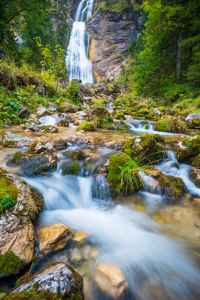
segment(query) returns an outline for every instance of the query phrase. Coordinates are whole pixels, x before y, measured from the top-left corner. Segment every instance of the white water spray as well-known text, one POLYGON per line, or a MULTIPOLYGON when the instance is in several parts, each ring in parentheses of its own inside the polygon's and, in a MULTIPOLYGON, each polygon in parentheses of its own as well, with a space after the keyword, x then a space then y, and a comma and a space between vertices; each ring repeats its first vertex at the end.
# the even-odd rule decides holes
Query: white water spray
POLYGON ((93 83, 93 78, 92 65, 89 59, 88 60, 89 44, 90 38, 88 34, 86 29, 85 22, 88 18, 92 16, 93 2, 95 0, 82 0, 79 5, 73 25, 72 31, 67 53, 66 62, 68 70, 69 78, 70 82, 73 79, 78 79, 82 80, 82 83, 93 83))

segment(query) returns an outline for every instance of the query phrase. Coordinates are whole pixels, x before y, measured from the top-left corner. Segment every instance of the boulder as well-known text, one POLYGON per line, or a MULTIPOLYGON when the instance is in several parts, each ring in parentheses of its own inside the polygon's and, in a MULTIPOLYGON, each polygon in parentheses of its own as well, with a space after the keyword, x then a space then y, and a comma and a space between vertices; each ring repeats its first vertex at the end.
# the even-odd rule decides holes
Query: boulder
POLYGON ((53 112, 59 112, 60 110, 59 106, 55 104, 52 102, 48 102, 48 105, 52 113, 53 112))
POLYGON ((92 120, 96 121, 98 119, 104 119, 106 120, 110 115, 110 114, 106 108, 100 107, 95 108, 97 109, 93 109, 86 112, 87 114, 88 120, 90 121, 94 121, 92 120))
POLYGON ((43 254, 41 255, 46 255, 51 252, 54 251, 61 249, 65 246, 68 241, 73 235, 69 228, 67 227, 63 224, 55 224, 55 225, 48 227, 42 228, 38 231, 39 245, 39 251, 43 254))
POLYGON ((58 121, 57 126, 64 127, 69 127, 69 121, 66 119, 60 119, 62 120, 58 121))
POLYGON ((81 109, 77 106, 73 105, 69 103, 64 102, 64 104, 62 108, 62 112, 67 113, 75 113, 79 111, 81 109))
POLYGON ((60 150, 64 149, 68 147, 67 140, 62 139, 58 139, 60 140, 55 141, 54 145, 55 149, 60 150))
POLYGON ((32 143, 28 150, 28 153, 33 154, 39 154, 47 150, 47 148, 43 142, 36 141, 35 143, 34 141, 33 145, 32 143))
POLYGON ((145 134, 145 135, 136 137, 131 140, 126 142, 123 147, 123 150, 126 154, 130 156, 135 160, 139 160, 141 164, 149 164, 149 162, 153 162, 156 163, 159 159, 163 159, 164 155, 162 146, 161 146, 157 143, 157 139, 158 138, 153 135, 149 134, 145 134))
POLYGON ((167 117, 169 118, 160 119, 157 123, 155 129, 157 131, 169 132, 178 133, 186 133, 187 131, 187 126, 185 122, 175 117, 167 117))
POLYGON ((20 118, 24 118, 26 116, 30 114, 30 111, 26 108, 23 107, 19 112, 18 115, 20 118))
POLYGON ((77 128, 77 131, 81 131, 83 130, 85 132, 89 132, 96 131, 96 129, 93 123, 89 122, 85 121, 87 122, 80 123, 82 124, 77 128))
POLYGON ((58 128, 54 126, 50 125, 44 125, 40 127, 41 131, 47 133, 58 133, 58 128))
POLYGON ((73 125, 78 126, 80 126, 81 122, 80 120, 76 119, 75 120, 73 123, 73 125))
POLYGON ((200 169, 191 169, 189 174, 190 176, 190 178, 197 187, 200 188, 200 169))
POLYGON ((119 299, 125 294, 128 287, 128 284, 123 273, 122 272, 119 268, 111 264, 103 263, 99 263, 96 268, 94 272, 94 281, 98 288, 104 293, 112 299, 119 299))
POLYGON ((94 137, 96 138, 92 138, 91 141, 91 145, 96 146, 104 146, 104 142, 103 138, 99 137, 94 137))
POLYGON ((2 137, 2 143, 3 147, 9 147, 16 148, 20 147, 29 146, 35 141, 34 139, 30 138, 15 134, 11 132, 5 132, 2 137))
POLYGON ((35 124, 39 124, 40 122, 39 123, 38 119, 35 114, 30 114, 30 118, 25 121, 28 123, 34 122, 35 124))
POLYGON ((53 155, 40 155, 32 156, 27 155, 29 156, 24 156, 20 158, 19 164, 21 165, 24 172, 27 176, 41 175, 47 172, 51 172, 56 171, 57 167, 57 157, 53 155))
POLYGON ((198 154, 195 158, 193 162, 192 161, 192 166, 196 167, 196 168, 200 169, 200 154, 198 154))
POLYGON ((191 114, 187 116, 185 120, 189 128, 200 128, 200 113, 193 113, 195 114, 191 114))
POLYGON ((36 112, 38 116, 39 117, 50 116, 51 114, 50 110, 49 112, 45 107, 40 106, 37 110, 37 112, 36 112))
POLYGON ((79 169, 79 165, 78 161, 66 161, 64 162, 63 162, 61 166, 62 174, 65 175, 73 175, 77 176, 78 174, 79 169))
POLYGON ((11 292, 11 294, 5 297, 5 300, 11 300, 22 299, 32 299, 32 296, 36 297, 36 299, 47 299, 80 300, 84 300, 83 289, 83 281, 81 276, 70 266, 60 262, 56 262, 49 265, 43 268, 43 269, 26 280, 11 292))
POLYGON ((37 85, 35 89, 38 94, 42 96, 45 96, 46 91, 45 90, 45 89, 39 86, 38 87, 37 85))
POLYGON ((40 131, 40 127, 33 122, 29 123, 26 123, 25 125, 26 129, 27 129, 33 132, 39 132, 40 131))
POLYGON ((0 271, 1 275, 8 275, 19 272, 26 264, 30 263, 34 252, 35 243, 34 234, 34 230, 32 222, 31 222, 35 217, 44 207, 44 200, 41 194, 40 194, 34 189, 29 187, 24 180, 0 167, 0 241, 1 239, 0 248, 0 261, 1 269, 0 271))
POLYGON ((197 156, 200 152, 200 136, 196 135, 195 136, 191 136, 186 138, 181 141, 179 141, 177 147, 175 148, 175 152, 178 159, 178 161, 182 162, 183 161, 189 161, 189 163, 191 159, 197 156))
POLYGON ((70 158, 72 158, 78 160, 84 160, 87 156, 83 151, 79 150, 74 150, 76 151, 72 151, 70 152, 68 151, 64 153, 64 155, 70 158))

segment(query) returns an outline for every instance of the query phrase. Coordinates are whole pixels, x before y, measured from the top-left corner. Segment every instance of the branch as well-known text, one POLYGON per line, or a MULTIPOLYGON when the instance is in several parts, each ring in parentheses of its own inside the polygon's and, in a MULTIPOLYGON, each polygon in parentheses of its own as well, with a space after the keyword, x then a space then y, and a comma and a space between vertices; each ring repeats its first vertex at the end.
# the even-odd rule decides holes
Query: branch
POLYGON ((33 9, 24 9, 19 11, 12 16, 8 17, 6 21, 5 21, 7 25, 11 20, 12 20, 19 14, 23 12, 31 10, 35 10, 37 8, 33 9))

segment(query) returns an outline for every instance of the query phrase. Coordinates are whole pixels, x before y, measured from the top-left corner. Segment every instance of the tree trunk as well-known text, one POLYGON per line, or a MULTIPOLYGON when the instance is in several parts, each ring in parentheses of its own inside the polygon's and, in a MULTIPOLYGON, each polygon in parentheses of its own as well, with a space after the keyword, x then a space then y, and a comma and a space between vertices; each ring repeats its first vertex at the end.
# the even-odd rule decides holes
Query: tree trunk
POLYGON ((176 83, 179 83, 181 74, 181 66, 182 52, 182 48, 183 47, 179 46, 179 44, 182 40, 182 35, 180 32, 178 38, 177 43, 177 47, 176 62, 176 83))

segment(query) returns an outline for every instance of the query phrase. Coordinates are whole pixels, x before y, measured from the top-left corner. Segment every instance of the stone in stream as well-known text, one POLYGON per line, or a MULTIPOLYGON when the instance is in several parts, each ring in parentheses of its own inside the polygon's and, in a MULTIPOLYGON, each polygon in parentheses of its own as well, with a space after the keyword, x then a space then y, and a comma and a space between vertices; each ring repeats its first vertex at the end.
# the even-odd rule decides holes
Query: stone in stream
POLYGON ((62 170, 62 174, 65 175, 73 175, 77 176, 78 174, 79 169, 79 165, 78 161, 75 160, 74 162, 74 160, 70 161, 71 160, 63 162, 60 168, 62 170))
POLYGON ((56 251, 65 247, 66 243, 71 239, 73 235, 69 228, 67 227, 63 224, 55 224, 55 225, 48 227, 46 227, 39 229, 38 233, 39 241, 39 251, 40 251, 42 255, 46 255, 53 251, 56 251))
POLYGON ((52 102, 48 102, 48 106, 50 107, 50 111, 53 112, 59 112, 60 110, 59 106, 55 104, 52 102))
POLYGON ((2 143, 3 147, 10 147, 15 148, 27 146, 30 146, 35 140, 31 138, 22 136, 11 132, 5 132, 2 137, 2 143))
POLYGON ((178 161, 180 162, 185 161, 189 161, 195 157, 200 153, 200 136, 196 135, 195 136, 191 136, 187 137, 181 141, 179 141, 177 147, 176 146, 175 151, 178 161))
POLYGON ((67 140, 62 139, 58 139, 60 140, 55 141, 54 145, 55 149, 60 150, 64 149, 68 147, 67 140))
POLYGON ((94 272, 94 281, 98 288, 104 293, 112 299, 119 299, 125 294, 128 287, 128 284, 123 273, 122 272, 119 268, 111 264, 103 263, 99 263, 96 268, 94 272))
POLYGON ((35 217, 44 207, 44 201, 43 196, 34 189, 29 187, 24 180, 0 167, 0 170, 0 227, 0 264, 1 266, 0 275, 10 275, 19 272, 23 267, 31 262, 34 251, 35 244, 34 231, 32 221, 35 217))
POLYGON ((24 118, 26 116, 30 114, 30 112, 27 108, 23 107, 22 108, 19 112, 18 115, 20 118, 24 118))
POLYGON ((76 160, 84 160, 87 156, 83 151, 79 150, 74 150, 76 151, 68 151, 62 154, 64 155, 64 156, 75 159, 76 160))
MULTIPOLYGON (((25 128, 33 132, 39 132, 40 131, 40 127, 33 122, 29 123, 26 123, 24 127, 27 127, 25 128)), ((22 127, 23 129, 23 126, 22 127)))
POLYGON ((61 299, 66 300, 84 300, 83 289, 83 280, 81 276, 70 266, 63 263, 57 262, 49 265, 45 267, 37 273, 33 275, 29 278, 25 280, 7 296, 3 299, 7 300, 11 300, 22 299, 31 299, 34 294, 35 299, 52 299, 57 300, 61 299))
POLYGON ((73 105, 69 103, 64 102, 63 105, 64 103, 62 110, 62 112, 67 113, 75 113, 79 111, 80 109, 81 111, 80 107, 73 105))
POLYGON ((35 143, 34 141, 33 145, 32 143, 28 150, 28 153, 33 154, 39 154, 45 151, 46 149, 47 151, 47 148, 43 142, 36 141, 35 143))
POLYGON ((41 132, 48 133, 58 133, 58 128, 54 126, 50 125, 44 125, 40 127, 41 131, 41 132))
POLYGON ((99 137, 94 137, 96 138, 92 138, 91 141, 91 145, 94 146, 102 146, 100 147, 104 146, 104 142, 103 138, 99 137))
POLYGON ((45 107, 40 106, 37 110, 37 112, 36 112, 38 116, 39 117, 50 116, 51 114, 50 110, 49 112, 45 107))
POLYGON ((66 119, 60 119, 62 120, 58 121, 57 126, 64 127, 69 127, 69 121, 66 119))
POLYGON ((196 186, 196 187, 200 188, 200 169, 191 169, 189 174, 190 176, 190 178, 196 186))

